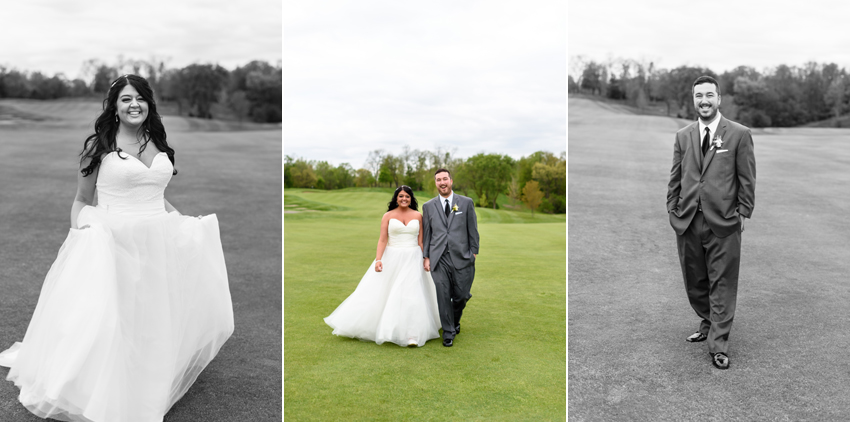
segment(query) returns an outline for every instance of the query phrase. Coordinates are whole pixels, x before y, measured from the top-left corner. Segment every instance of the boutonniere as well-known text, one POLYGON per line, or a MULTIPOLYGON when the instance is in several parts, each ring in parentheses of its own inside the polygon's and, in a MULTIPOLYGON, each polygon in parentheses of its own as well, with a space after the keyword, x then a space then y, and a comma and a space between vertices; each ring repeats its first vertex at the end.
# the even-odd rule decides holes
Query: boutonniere
POLYGON ((717 135, 713 141, 712 140, 713 146, 712 144, 712 149, 718 149, 722 147, 722 142, 723 144, 722 138, 721 138, 718 136, 717 135))
POLYGON ((453 212, 457 212, 458 210, 458 206, 456 205, 454 205, 452 209, 453 212))

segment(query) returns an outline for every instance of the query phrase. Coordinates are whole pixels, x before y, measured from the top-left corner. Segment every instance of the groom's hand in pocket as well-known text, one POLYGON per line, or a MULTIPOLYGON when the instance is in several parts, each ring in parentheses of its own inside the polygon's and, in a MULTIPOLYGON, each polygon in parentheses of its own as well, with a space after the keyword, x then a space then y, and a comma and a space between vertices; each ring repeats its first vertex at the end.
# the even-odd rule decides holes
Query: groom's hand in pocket
POLYGON ((424 258, 423 266, 425 271, 430 272, 430 258, 424 258))

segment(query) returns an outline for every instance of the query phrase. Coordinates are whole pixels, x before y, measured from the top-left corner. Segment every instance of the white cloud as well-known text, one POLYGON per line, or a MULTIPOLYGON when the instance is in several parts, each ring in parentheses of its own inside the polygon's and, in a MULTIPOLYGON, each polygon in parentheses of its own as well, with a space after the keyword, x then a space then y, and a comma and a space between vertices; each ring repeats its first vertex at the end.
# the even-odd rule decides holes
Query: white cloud
POLYGON ((356 168, 362 165, 369 151, 380 148, 397 154, 405 144, 415 149, 456 148, 458 156, 469 156, 479 152, 508 154, 517 157, 542 149, 556 153, 565 150, 566 64, 566 16, 562 1, 510 2, 401 2, 381 1, 357 2, 334 1, 317 3, 303 2, 286 6, 284 24, 284 153, 334 163, 348 162, 356 168))
POLYGON ((281 3, 277 0, 219 0, 197 1, 150 0, 142 3, 126 3, 102 0, 37 0, 18 3, 4 10, 4 21, 0 28, 0 41, 3 53, 0 64, 28 71, 40 71, 49 75, 62 72, 69 78, 77 77, 84 61, 94 58, 113 64, 120 55, 126 58, 148 59, 152 57, 167 58, 169 67, 182 67, 195 62, 214 63, 230 68, 258 59, 274 63, 281 59, 281 3))
POLYGON ((835 62, 843 67, 850 67, 850 55, 846 52, 850 41, 850 32, 843 30, 850 12, 850 3, 835 0, 813 3, 751 2, 736 0, 720 0, 698 3, 689 3, 666 0, 649 0, 638 2, 619 2, 614 6, 609 2, 590 0, 569 0, 569 52, 571 56, 582 55, 599 62, 612 57, 653 60, 662 67, 671 68, 683 65, 706 66, 719 73, 741 65, 751 66, 761 70, 779 65, 800 66, 809 61, 822 63, 835 62))

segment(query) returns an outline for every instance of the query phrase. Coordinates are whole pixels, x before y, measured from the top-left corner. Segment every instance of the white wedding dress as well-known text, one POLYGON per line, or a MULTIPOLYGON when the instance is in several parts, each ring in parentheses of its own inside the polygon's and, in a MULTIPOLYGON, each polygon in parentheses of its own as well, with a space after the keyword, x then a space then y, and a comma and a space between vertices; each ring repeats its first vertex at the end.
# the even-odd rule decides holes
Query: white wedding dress
POLYGON ((423 269, 423 255, 418 243, 419 221, 414 219, 405 226, 400 220, 390 219, 388 226, 388 243, 382 256, 382 272, 375 271, 373 262, 353 293, 329 316, 324 319, 336 335, 374 341, 379 344, 390 342, 403 346, 415 345, 421 347, 430 339, 439 338, 440 323, 435 286, 430 274, 423 269))
POLYGON ((83 229, 71 229, 44 281, 40 296, 23 340, 0 354, 0 365, 10 368, 7 378, 20 388, 19 402, 38 417, 69 421, 104 422, 161 422, 166 412, 180 399, 234 331, 232 306, 216 215, 189 217, 165 211, 163 193, 172 175, 172 164, 165 153, 157 154, 149 168, 134 156, 113 152, 104 156, 98 171, 96 186, 99 204, 82 208, 77 223, 83 229))

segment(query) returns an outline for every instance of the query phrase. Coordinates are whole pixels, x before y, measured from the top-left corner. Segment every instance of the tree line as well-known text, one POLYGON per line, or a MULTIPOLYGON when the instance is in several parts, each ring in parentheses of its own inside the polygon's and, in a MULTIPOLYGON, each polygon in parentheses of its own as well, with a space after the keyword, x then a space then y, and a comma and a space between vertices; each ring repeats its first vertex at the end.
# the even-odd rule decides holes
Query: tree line
POLYGON ((654 64, 630 59, 613 59, 606 62, 598 62, 576 56, 570 58, 569 92, 600 96, 624 101, 644 110, 658 103, 666 115, 690 119, 696 118, 691 95, 692 82, 702 75, 708 75, 718 79, 722 102, 720 107, 724 116, 751 127, 790 127, 833 118, 835 125, 840 125, 839 117, 850 112, 850 76, 845 69, 834 63, 822 64, 810 62, 798 67, 783 64, 760 71, 748 66, 740 66, 719 74, 705 67, 681 66, 671 69, 657 69, 654 64))
POLYGON ((356 170, 346 162, 335 167, 326 162, 285 156, 284 171, 284 187, 291 188, 341 189, 351 187, 396 187, 408 184, 413 190, 424 191, 437 196, 434 173, 437 169, 444 168, 451 170, 454 190, 477 199, 477 206, 498 209, 498 197, 504 194, 512 208, 518 207, 521 201, 534 212, 566 213, 566 152, 556 156, 552 152, 539 151, 517 160, 507 155, 481 153, 465 159, 453 156, 452 152, 441 149, 434 151, 423 151, 405 146, 400 154, 395 155, 379 149, 369 152, 364 167, 356 170))
POLYGON ((272 65, 264 61, 254 61, 230 71, 216 64, 192 64, 182 68, 167 68, 165 61, 156 59, 142 60, 119 58, 116 63, 110 64, 94 59, 86 61, 83 66, 83 77, 70 80, 60 73, 50 77, 38 71, 30 72, 0 66, 0 98, 16 98, 45 100, 74 97, 103 97, 114 80, 122 74, 137 74, 147 79, 161 101, 170 102, 176 105, 178 114, 207 119, 213 119, 213 105, 217 104, 227 109, 240 121, 247 120, 263 123, 278 123, 282 121, 281 103, 282 97, 282 71, 281 64, 272 65))

